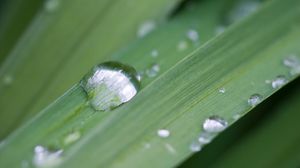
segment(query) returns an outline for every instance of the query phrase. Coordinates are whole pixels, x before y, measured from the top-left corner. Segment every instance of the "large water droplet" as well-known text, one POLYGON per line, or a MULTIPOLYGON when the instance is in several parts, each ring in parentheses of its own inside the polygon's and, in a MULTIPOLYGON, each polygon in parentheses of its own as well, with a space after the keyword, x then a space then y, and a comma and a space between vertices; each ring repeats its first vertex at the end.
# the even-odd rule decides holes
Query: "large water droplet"
POLYGON ((156 28, 156 23, 153 21, 147 21, 143 23, 142 23, 139 28, 137 32, 137 36, 139 37, 143 37, 150 33, 151 32, 156 28))
POLYGON ((277 76, 272 82, 273 83, 271 83, 273 88, 276 89, 277 89, 285 85, 288 81, 285 76, 281 75, 277 76))
POLYGON ((159 137, 166 138, 170 136, 170 131, 166 129, 159 129, 157 132, 157 134, 159 137))
POLYGON ((208 118, 204 121, 203 126, 203 128, 206 132, 211 133, 215 133, 223 131, 225 128, 226 130, 227 125, 228 125, 227 121, 222 118, 218 116, 212 116, 208 118))
POLYGON ((187 31, 186 35, 188 39, 194 42, 198 42, 199 38, 199 35, 197 31, 193 29, 191 29, 187 31))
POLYGON ((61 150, 55 150, 51 151, 46 148, 42 146, 39 145, 35 147, 34 150, 33 164, 38 167, 52 167, 57 166, 60 162, 61 164, 62 159, 62 155, 63 151, 61 150))
POLYGON ((146 75, 149 77, 153 77, 157 76, 157 75, 160 70, 160 68, 158 64, 153 64, 150 68, 146 70, 146 75))
POLYGON ((248 100, 248 104, 253 107, 254 107, 260 103, 261 103, 262 99, 262 96, 259 94, 253 94, 253 96, 252 94, 248 100))
POLYGON ((300 74, 300 58, 295 55, 291 55, 287 57, 283 60, 283 64, 288 67, 290 68, 290 74, 292 75, 296 75, 300 74))
POLYGON ((87 75, 85 75, 81 81, 81 85, 86 92, 88 96, 89 102, 94 109, 104 111, 110 110, 132 99, 137 93, 139 89, 139 80, 137 79, 137 75, 136 71, 132 67, 116 62, 107 62, 98 65, 93 68, 87 75))

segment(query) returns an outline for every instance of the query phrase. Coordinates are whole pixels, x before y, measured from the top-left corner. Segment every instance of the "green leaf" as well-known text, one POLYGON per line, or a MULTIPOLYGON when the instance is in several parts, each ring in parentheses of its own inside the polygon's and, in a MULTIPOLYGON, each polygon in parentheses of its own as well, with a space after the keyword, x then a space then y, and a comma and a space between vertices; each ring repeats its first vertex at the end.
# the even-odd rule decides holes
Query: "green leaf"
MULTIPOLYGON (((0 165, 4 167, 19 165, 22 160, 31 161, 33 148, 39 144, 46 146, 53 146, 64 149, 64 153, 61 167, 118 167, 169 167, 177 165, 192 154, 189 147, 192 142, 197 139, 198 133, 203 132, 201 125, 206 118, 215 115, 221 116, 230 124, 235 123, 234 115, 243 115, 253 108, 246 103, 251 94, 259 93, 265 99, 276 91, 270 84, 266 84, 265 80, 272 80, 278 75, 285 75, 290 81, 297 77, 289 74, 290 69, 282 65, 283 58, 292 53, 299 54, 300 50, 297 46, 300 32, 298 20, 300 19, 299 1, 293 0, 284 1, 275 0, 267 3, 256 14, 234 26, 224 33, 210 41, 203 46, 194 50, 169 69, 164 69, 164 73, 159 76, 150 84, 145 86, 133 100, 111 112, 104 113, 96 112, 88 106, 86 96, 81 87, 75 86, 36 117, 8 137, 0 147, 1 152, 0 165), (71 144, 63 144, 64 137, 74 130, 79 130, 82 135, 78 142, 71 144), (163 139, 156 135, 157 129, 169 129, 171 133, 169 138, 163 139), (227 90, 224 95, 217 91, 223 87, 227 90), (145 148, 145 144, 152 145, 149 149, 145 148), (13 162, 8 158, 14 158, 13 162), (161 161, 155 161, 158 157, 161 161)), ((170 50, 175 50, 177 46, 173 46, 170 50)), ((157 63, 163 65, 162 61, 157 63)))
POLYGON ((45 8, 38 13, 35 19, 6 60, 0 70, 0 78, 10 82, 0 82, 0 105, 1 107, 0 118, 7 118, 1 122, 1 127, 6 129, 0 129, 0 137, 3 137, 20 124, 26 115, 31 116, 39 111, 60 95, 75 82, 92 66, 97 62, 103 61, 113 52, 134 39, 137 27, 147 19, 154 20, 162 20, 173 7, 177 4, 177 0, 161 0, 138 2, 131 0, 122 1, 98 0, 94 0, 83 3, 81 0, 49 0, 49 2, 58 2, 57 6, 48 8, 45 4, 45 8), (50 84, 56 90, 49 90, 52 94, 47 96, 37 110, 32 108, 32 103, 40 99, 40 95, 47 91, 50 84))

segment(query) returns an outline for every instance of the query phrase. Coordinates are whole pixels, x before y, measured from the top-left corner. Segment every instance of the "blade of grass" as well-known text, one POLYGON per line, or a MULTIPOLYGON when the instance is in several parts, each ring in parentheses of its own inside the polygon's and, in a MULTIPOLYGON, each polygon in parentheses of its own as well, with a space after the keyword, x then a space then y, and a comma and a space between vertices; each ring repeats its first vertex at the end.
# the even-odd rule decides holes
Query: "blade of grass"
MULTIPOLYGON (((242 115, 253 108, 247 105, 247 98, 254 93, 259 93, 266 98, 276 91, 266 84, 264 80, 274 77, 279 74, 287 74, 289 70, 282 65, 282 59, 291 52, 300 53, 296 45, 298 39, 296 37, 299 33, 297 21, 300 15, 297 1, 290 0, 289 3, 278 1, 272 1, 266 5, 255 15, 198 49, 175 66, 163 74, 139 93, 135 99, 110 113, 96 113, 86 121, 82 116, 94 111, 88 107, 82 107, 78 110, 72 109, 67 110, 60 114, 56 113, 58 104, 62 103, 67 104, 71 101, 70 94, 77 92, 83 94, 81 88, 76 87, 43 112, 36 118, 10 136, 0 148, 4 157, 10 157, 13 153, 15 161, 26 158, 31 158, 30 154, 34 146, 39 143, 47 145, 56 144, 57 137, 53 133, 63 131, 65 126, 72 128, 67 122, 74 119, 78 123, 84 121, 86 125, 82 128, 83 136, 78 142, 66 148, 62 167, 70 167, 86 165, 90 167, 109 166, 136 167, 168 167, 177 164, 193 153, 189 149, 190 142, 201 132, 201 124, 209 115, 219 115, 226 119, 231 125, 234 121, 231 117, 237 113, 242 115), (155 135, 156 129, 165 128, 171 130, 171 137, 163 140, 155 135), (228 90, 223 96, 218 93, 219 87, 224 87, 228 90), (41 122, 50 118, 53 123, 49 132, 49 124, 41 122), (143 146, 145 142, 151 144, 151 148, 146 150, 143 146), (152 162, 156 157, 163 158, 162 162, 152 162), (257 26, 268 24, 270 27, 262 27, 257 30, 257 26), (283 9, 289 11, 282 14, 278 13, 283 9), (268 18, 277 17, 276 22, 268 18), (33 138, 27 132, 34 135, 40 133, 33 138), (214 67, 223 67, 221 71, 214 67), (170 147, 175 150, 170 152, 170 147), (15 153, 16 149, 20 152, 15 153)), ((16 164, 4 159, 1 165, 16 164)), ((297 76, 290 76, 290 81, 297 76)), ((83 104, 87 100, 81 99, 83 104)))
POLYGON ((24 31, 37 11, 40 7, 42 2, 41 0, 29 0, 25 1, 21 0, 11 0, 3 2, 5 6, 1 6, 0 25, 0 65, 6 56, 16 43, 20 36, 24 31))
POLYGON ((290 93, 290 96, 281 101, 280 106, 274 111, 276 114, 270 118, 269 118, 257 128, 250 132, 231 148, 226 152, 226 154, 219 158, 212 167, 255 167, 259 168, 270 167, 297 167, 300 165, 299 156, 299 145, 300 135, 298 129, 298 121, 300 116, 299 111, 300 107, 299 103, 300 99, 300 89, 298 86, 293 93, 290 93))
MULTIPOLYGON (((229 129, 223 132, 211 143, 201 150, 201 151, 182 163, 179 167, 187 167, 191 168, 195 167, 212 167, 213 164, 218 163, 218 160, 222 160, 223 157, 226 158, 228 153, 231 153, 231 150, 236 148, 235 145, 238 144, 242 146, 248 138, 248 132, 252 135, 257 134, 261 129, 265 129, 266 125, 268 125, 275 120, 285 120, 285 118, 279 118, 280 113, 284 112, 282 105, 288 106, 287 105, 295 107, 293 104, 295 100, 300 98, 299 89, 300 80, 299 78, 272 96, 249 113, 245 116, 232 125, 229 129)), ((253 155, 247 153, 248 157, 254 158, 264 159, 264 156, 261 156, 261 153, 257 152, 257 154, 253 155)), ((257 167, 256 161, 251 163, 251 167, 257 167)), ((248 161, 244 160, 242 168, 243 167, 248 165, 248 161)), ((235 160, 240 160, 239 156, 235 155, 235 160)), ((241 149, 246 153, 246 149, 241 147, 241 149)), ((293 109, 297 112, 297 107, 293 109)), ((270 142, 275 140, 270 138, 270 142)), ((269 134, 265 134, 264 136, 269 136, 269 134)), ((267 156, 271 157, 272 153, 267 156)), ((294 117, 294 115, 290 115, 290 117, 294 117)), ((286 155, 284 156, 290 157, 290 155, 286 155)), ((256 146, 255 149, 259 149, 256 146)), ((273 159, 277 159, 275 156, 273 159)))
POLYGON ((1 123, 1 127, 6 129, 0 129, 0 137, 3 137, 20 124, 22 119, 22 115, 26 115, 33 102, 37 100, 49 83, 61 74, 68 73, 68 75, 57 85, 54 97, 48 97, 47 104, 52 101, 65 90, 71 86, 88 68, 96 62, 102 61, 115 50, 133 39, 136 32, 136 27, 147 19, 161 20, 178 1, 176 0, 163 0, 136 2, 131 0, 121 1, 100 1, 96 0, 85 2, 83 6, 81 0, 65 0, 59 1, 59 5, 54 9, 50 9, 46 8, 38 14, 35 20, 4 64, 0 72, 0 79, 10 78, 11 84, 0 82, 0 105, 2 109, 0 113, 0 118, 5 118, 1 123), (73 61, 72 67, 68 66, 73 61), (123 18, 127 15, 127 19, 123 18), (12 104, 6 102, 14 102, 12 104))

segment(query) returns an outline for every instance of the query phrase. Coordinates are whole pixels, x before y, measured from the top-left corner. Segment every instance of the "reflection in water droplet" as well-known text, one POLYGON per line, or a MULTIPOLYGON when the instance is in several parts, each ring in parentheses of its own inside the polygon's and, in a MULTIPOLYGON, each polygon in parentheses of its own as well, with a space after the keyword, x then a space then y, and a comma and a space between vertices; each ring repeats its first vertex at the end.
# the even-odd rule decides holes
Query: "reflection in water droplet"
POLYGON ((202 147, 200 143, 196 141, 195 141, 191 143, 190 146, 190 150, 193 152, 197 152, 201 151, 202 147))
POLYGON ((280 88, 285 85, 288 81, 285 76, 281 75, 277 76, 272 82, 272 86, 275 90, 276 89, 280 88))
POLYGON ((57 166, 60 162, 61 164, 62 159, 62 155, 63 151, 61 150, 59 150, 51 151, 46 148, 42 146, 39 145, 35 147, 34 150, 33 164, 38 167, 52 167, 57 166))
POLYGON ((159 137, 166 138, 170 136, 170 131, 166 129, 159 129, 157 132, 157 134, 159 137))
POLYGON ((75 131, 73 132, 72 132, 65 137, 64 139, 64 143, 65 145, 70 144, 76 141, 80 138, 81 135, 79 131, 75 131))
POLYGON ((159 53, 157 53, 159 52, 155 49, 151 51, 151 56, 155 58, 156 57, 157 57, 159 53))
POLYGON ((51 12, 55 11, 58 7, 60 2, 58 1, 60 0, 45 0, 44 7, 46 11, 51 12))
POLYGON ((262 99, 262 96, 258 94, 253 94, 253 96, 252 94, 248 100, 248 104, 252 107, 254 107, 260 103, 261 103, 262 99))
POLYGON ((222 118, 218 116, 212 116, 208 118, 204 121, 203 126, 204 131, 208 132, 209 133, 215 133, 220 132, 227 128, 228 123, 222 118))
POLYGON ((188 39, 194 42, 198 42, 199 38, 199 35, 197 31, 193 29, 189 29, 191 30, 188 30, 186 35, 188 39))
POLYGON ((291 55, 287 57, 283 60, 283 64, 289 68, 290 68, 290 74, 292 75, 296 75, 300 74, 300 58, 295 55, 291 55))
POLYGON ((151 32, 156 28, 156 23, 153 21, 147 21, 145 22, 141 25, 140 26, 137 32, 137 36, 140 37, 140 38, 145 36, 151 32))
POLYGON ((157 75, 160 70, 160 68, 158 64, 154 64, 150 67, 151 68, 146 70, 146 75, 149 77, 153 77, 157 76, 157 75))
POLYGON ((188 43, 185 41, 180 41, 177 46, 177 50, 179 51, 183 51, 187 49, 188 47, 188 43))
POLYGON ((226 89, 224 88, 220 88, 219 91, 221 93, 225 93, 226 91, 226 89))
POLYGON ((86 75, 85 75, 81 81, 81 85, 86 92, 88 96, 89 102, 94 109, 104 111, 111 110, 116 107, 132 99, 137 93, 139 89, 140 84, 137 78, 136 79, 137 74, 135 70, 131 67, 120 63, 114 62, 108 62, 97 65, 93 69, 86 75))

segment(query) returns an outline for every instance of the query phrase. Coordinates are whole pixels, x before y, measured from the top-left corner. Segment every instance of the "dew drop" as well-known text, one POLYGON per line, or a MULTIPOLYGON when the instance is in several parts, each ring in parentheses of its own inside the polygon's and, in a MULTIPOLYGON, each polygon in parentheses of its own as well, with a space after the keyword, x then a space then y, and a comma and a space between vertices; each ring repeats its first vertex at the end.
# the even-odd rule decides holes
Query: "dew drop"
POLYGON ((168 151, 172 154, 176 154, 176 150, 174 148, 171 144, 166 143, 165 146, 168 151))
POLYGON ((202 147, 200 143, 196 141, 195 141, 191 143, 190 146, 190 150, 193 152, 197 152, 201 151, 202 147))
POLYGON ((148 149, 151 148, 151 144, 150 143, 146 143, 145 145, 144 143, 144 148, 148 149))
POLYGON ((80 132, 79 131, 75 131, 73 132, 72 132, 65 137, 64 139, 64 143, 65 145, 70 144, 78 140, 81 136, 80 132))
POLYGON ((244 0, 238 3, 237 4, 229 14, 228 19, 229 23, 233 23, 243 19, 253 13, 257 10, 261 3, 257 0, 244 0))
POLYGON ((224 88, 220 88, 219 91, 221 93, 225 93, 226 91, 226 89, 224 88))
POLYGON ((51 12, 55 11, 58 7, 60 2, 58 1, 60 0, 45 0, 44 7, 46 11, 51 12))
POLYGON ((222 25, 218 26, 217 26, 215 30, 215 34, 218 35, 223 33, 226 29, 226 27, 222 25))
POLYGON ((146 70, 146 75, 149 77, 153 77, 157 76, 157 75, 160 70, 160 66, 157 64, 153 64, 150 68, 146 70))
POLYGON ((253 96, 252 94, 248 100, 248 104, 252 107, 254 107, 260 103, 261 103, 262 99, 262 96, 259 94, 253 94, 253 96))
POLYGON ((183 51, 187 49, 188 47, 188 43, 185 41, 180 41, 177 46, 177 50, 179 51, 183 51))
POLYGON ((155 49, 151 51, 151 56, 155 58, 156 57, 159 55, 158 51, 155 49))
POLYGON ((239 114, 235 114, 235 116, 234 114, 232 118, 235 120, 237 120, 241 118, 241 115, 239 114))
POLYGON ((207 132, 203 132, 203 134, 202 132, 198 138, 198 142, 201 144, 207 144, 211 142, 215 135, 212 134, 207 132))
POLYGON ((134 68, 117 62, 108 62, 97 65, 93 68, 88 74, 84 76, 80 83, 82 87, 87 93, 90 105, 96 110, 107 111, 111 110, 117 107, 123 103, 130 101, 137 93, 139 89, 140 85, 139 81, 137 78, 137 74, 134 68))
POLYGON ((38 167, 53 167, 58 165, 62 160, 62 156, 63 150, 57 150, 51 151, 46 148, 42 146, 39 145, 35 147, 34 150, 33 164, 38 167))
POLYGON ((188 39, 194 42, 198 42, 199 38, 199 35, 197 31, 193 29, 191 29, 187 31, 186 35, 188 39))
POLYGON ((140 38, 145 36, 151 32, 156 28, 156 23, 153 21, 147 21, 142 24, 140 26, 137 32, 137 36, 140 37, 140 38))
POLYGON ((160 129, 157 131, 157 135, 162 138, 166 138, 170 136, 170 131, 166 129, 160 129))
POLYGON ((226 130, 227 125, 228 125, 227 121, 226 121, 222 118, 218 116, 212 116, 208 118, 204 121, 203 126, 204 131, 208 132, 209 133, 215 133, 223 131, 225 128, 226 130))
POLYGON ((280 88, 285 85, 288 81, 285 76, 281 75, 277 76, 274 80, 272 80, 271 86, 272 84, 272 88, 276 89, 280 88))
POLYGON ((283 64, 289 68, 291 69, 290 72, 291 75, 296 75, 300 74, 300 59, 295 55, 291 55, 287 57, 283 60, 283 64))

